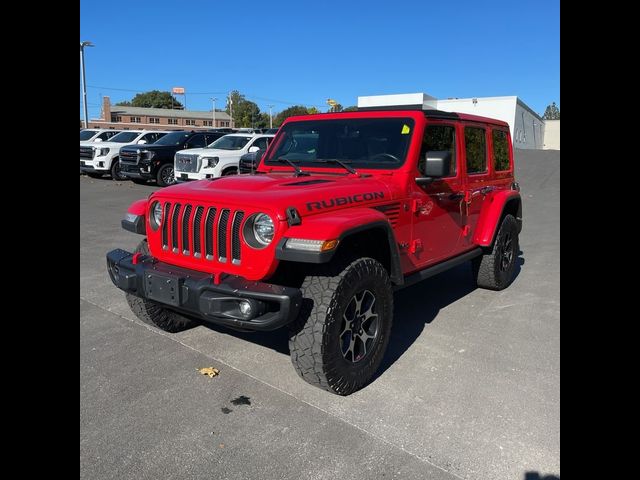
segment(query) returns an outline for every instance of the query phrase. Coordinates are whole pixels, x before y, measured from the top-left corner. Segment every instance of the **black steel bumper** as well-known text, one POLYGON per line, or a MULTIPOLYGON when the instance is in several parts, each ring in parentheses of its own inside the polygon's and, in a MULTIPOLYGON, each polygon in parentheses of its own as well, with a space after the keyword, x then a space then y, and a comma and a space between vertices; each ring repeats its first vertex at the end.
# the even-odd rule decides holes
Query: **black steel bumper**
POLYGON ((214 284, 213 275, 174 266, 156 261, 151 256, 138 255, 134 264, 134 254, 116 248, 107 254, 107 265, 110 278, 117 287, 136 296, 160 303, 173 310, 197 317, 205 321, 238 329, 264 331, 277 329, 293 321, 298 314, 302 300, 302 295, 300 289, 259 282, 249 281, 237 276, 227 276, 221 279, 218 284, 214 284), (245 300, 251 307, 251 312, 245 315, 241 312, 240 305, 245 300))

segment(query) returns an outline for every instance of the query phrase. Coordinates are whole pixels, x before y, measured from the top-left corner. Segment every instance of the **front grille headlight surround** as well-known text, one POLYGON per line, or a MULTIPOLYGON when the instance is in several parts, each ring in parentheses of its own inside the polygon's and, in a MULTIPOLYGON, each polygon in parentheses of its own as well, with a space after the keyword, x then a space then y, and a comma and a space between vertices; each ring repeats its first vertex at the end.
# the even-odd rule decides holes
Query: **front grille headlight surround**
POLYGON ((154 201, 150 209, 149 221, 151 228, 156 232, 161 225, 163 218, 163 210, 161 202, 157 201, 154 201))
POLYGON ((205 157, 200 157, 202 167, 205 168, 212 168, 216 167, 219 162, 219 157, 213 156, 215 157, 209 157, 203 156, 205 157))
POLYGON ((272 218, 268 215, 264 213, 256 213, 247 218, 244 224, 243 231, 243 237, 245 242, 251 247, 255 249, 262 249, 271 244, 275 235, 275 224, 272 218))
POLYGON ((109 148, 102 148, 94 147, 93 152, 93 157, 96 158, 94 157, 104 156, 108 154, 110 150, 109 148))

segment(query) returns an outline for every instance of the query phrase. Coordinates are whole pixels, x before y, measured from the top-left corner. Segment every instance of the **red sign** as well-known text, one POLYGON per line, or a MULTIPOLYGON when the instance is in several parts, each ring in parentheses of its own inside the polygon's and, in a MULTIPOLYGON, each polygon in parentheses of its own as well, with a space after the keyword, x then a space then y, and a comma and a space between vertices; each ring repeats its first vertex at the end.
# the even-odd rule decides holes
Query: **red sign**
POLYGON ((185 92, 185 91, 184 87, 173 87, 172 92, 172 93, 177 94, 184 94, 185 92))

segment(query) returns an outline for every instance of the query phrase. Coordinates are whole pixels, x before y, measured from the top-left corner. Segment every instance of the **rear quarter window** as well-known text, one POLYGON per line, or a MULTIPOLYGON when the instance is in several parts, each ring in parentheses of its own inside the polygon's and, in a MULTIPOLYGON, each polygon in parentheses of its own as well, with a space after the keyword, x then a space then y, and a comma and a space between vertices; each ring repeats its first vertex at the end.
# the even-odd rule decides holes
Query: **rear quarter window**
POLYGON ((466 158, 467 174, 474 174, 485 173, 487 170, 487 159, 486 138, 485 129, 477 127, 464 127, 465 144, 466 158))
POLYGON ((493 130, 492 133, 493 160, 494 170, 497 171, 504 171, 509 170, 510 166, 509 157, 508 137, 506 132, 502 130, 493 130))

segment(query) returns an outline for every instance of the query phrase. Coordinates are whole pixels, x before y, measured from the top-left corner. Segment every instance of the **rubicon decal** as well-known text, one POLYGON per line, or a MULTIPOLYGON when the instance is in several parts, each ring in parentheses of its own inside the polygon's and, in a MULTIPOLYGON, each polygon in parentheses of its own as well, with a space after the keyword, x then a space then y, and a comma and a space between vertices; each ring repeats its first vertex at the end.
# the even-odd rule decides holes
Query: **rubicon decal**
POLYGON ((369 192, 362 194, 356 194, 351 196, 341 197, 336 197, 328 200, 324 200, 313 202, 307 202, 307 211, 309 211, 327 208, 331 208, 335 206, 339 206, 381 199, 384 199, 384 192, 369 192))

